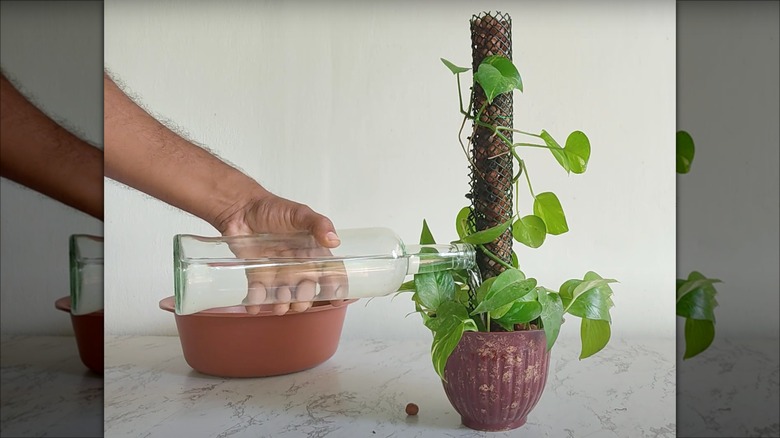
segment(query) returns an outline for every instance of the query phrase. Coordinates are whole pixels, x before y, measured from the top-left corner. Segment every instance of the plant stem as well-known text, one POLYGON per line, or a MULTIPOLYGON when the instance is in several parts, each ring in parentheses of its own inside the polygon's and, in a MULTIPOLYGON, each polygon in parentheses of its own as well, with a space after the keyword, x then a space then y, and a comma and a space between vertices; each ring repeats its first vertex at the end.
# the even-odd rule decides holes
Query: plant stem
POLYGON ((526 147, 532 147, 548 149, 557 149, 546 145, 542 145, 531 143, 515 143, 510 146, 513 147, 523 146, 526 147))
POLYGON ((524 168, 524 163, 523 161, 514 149, 510 149, 510 152, 512 155, 518 162, 519 167, 517 175, 513 176, 513 181, 517 181, 524 168))
POLYGON ((498 130, 509 131, 510 131, 522 134, 536 137, 541 138, 540 134, 536 134, 520 130, 502 126, 499 126, 495 128, 498 130))
MULTIPOLYGON (((515 143, 510 145, 511 150, 516 148, 521 146, 526 147, 531 147, 548 149, 552 150, 556 150, 557 149, 546 145, 541 145, 530 143, 515 143)), ((502 152, 498 154, 488 157, 488 159, 493 159, 504 155, 508 153, 510 151, 505 151, 507 152, 502 152)))
POLYGON ((508 269, 514 269, 514 267, 509 264, 508 264, 502 260, 494 254, 483 245, 479 244, 478 247, 486 255, 492 260, 498 263, 504 267, 508 269))
MULTIPOLYGON (((472 108, 473 103, 473 99, 469 99, 468 112, 463 112, 461 100, 461 111, 464 115, 464 118, 461 124, 460 128, 458 132, 458 139, 465 156, 466 156, 467 160, 475 171, 479 173, 479 170, 469 155, 468 150, 466 146, 462 140, 462 133, 465 126, 466 120, 471 118, 469 114, 472 108)), ((459 96, 460 94, 460 83, 458 79, 459 96)), ((480 176, 483 176, 480 171, 480 176)))
POLYGON ((526 179, 529 189, 530 192, 533 198, 537 198, 536 197, 532 188, 529 175, 526 167, 523 160, 520 160, 521 165, 523 168, 526 179))
POLYGON ((460 112, 466 116, 467 118, 469 114, 465 111, 464 112, 463 106, 462 93, 460 79, 460 73, 458 73, 457 75, 456 73, 459 102, 460 112))
MULTIPOLYGON (((498 130, 496 126, 483 122, 478 118, 474 120, 476 124, 485 128, 489 129, 496 135, 511 149, 512 147, 512 142, 503 134, 498 130)), ((484 105, 483 108, 484 110, 484 105)))
POLYGON ((481 121, 481 116, 487 105, 487 102, 484 102, 483 104, 476 114, 474 119, 475 123, 479 126, 485 126, 483 127, 493 128, 493 126, 481 121))
POLYGON ((490 332, 490 312, 486 312, 486 332, 490 332))
POLYGON ((458 139, 462 149, 469 163, 473 165, 473 164, 470 157, 469 157, 467 148, 463 142, 462 139, 462 132, 465 126, 466 121, 469 117, 465 114, 460 128, 458 132, 458 139))

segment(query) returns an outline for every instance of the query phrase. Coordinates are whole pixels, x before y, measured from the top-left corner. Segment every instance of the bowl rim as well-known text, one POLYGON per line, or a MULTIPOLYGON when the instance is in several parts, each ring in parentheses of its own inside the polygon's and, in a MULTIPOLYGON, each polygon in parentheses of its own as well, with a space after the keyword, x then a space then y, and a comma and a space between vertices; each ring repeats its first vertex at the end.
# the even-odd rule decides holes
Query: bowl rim
POLYGON ((71 312, 71 299, 70 295, 59 298, 55 301, 55 305, 56 309, 66 312, 70 314, 74 317, 87 316, 102 316, 105 310, 102 309, 88 314, 78 315, 73 315, 71 312))
MULTIPOLYGON (((214 311, 218 309, 209 309, 199 312, 187 315, 179 315, 175 313, 175 296, 169 296, 159 301, 159 308, 163 310, 174 314, 175 317, 212 317, 245 318, 249 317, 288 316, 313 313, 332 310, 336 310, 344 307, 357 301, 357 299, 345 299, 342 304, 335 306, 331 303, 319 304, 325 302, 315 302, 316 305, 311 307, 303 312, 291 311, 283 315, 275 315, 270 311, 262 311, 257 314, 250 314, 245 312, 235 311, 214 311)), ((243 306, 233 306, 223 309, 236 309, 243 308, 243 306)))

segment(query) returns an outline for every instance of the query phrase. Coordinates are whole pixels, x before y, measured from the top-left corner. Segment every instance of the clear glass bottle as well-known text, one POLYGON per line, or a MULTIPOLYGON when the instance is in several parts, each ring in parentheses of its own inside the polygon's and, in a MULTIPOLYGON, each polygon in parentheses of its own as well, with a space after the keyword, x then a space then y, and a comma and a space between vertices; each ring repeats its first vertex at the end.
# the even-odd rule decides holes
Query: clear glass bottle
POLYGON ((406 245, 392 230, 385 228, 344 229, 338 232, 341 242, 338 247, 330 249, 319 246, 309 233, 271 234, 225 237, 203 237, 191 235, 175 235, 174 240, 175 309, 177 314, 184 315, 219 307, 246 306, 385 296, 399 290, 408 275, 454 269, 472 269, 475 265, 475 249, 471 244, 459 243, 439 245, 406 245))
POLYGON ((74 234, 69 237, 70 290, 71 304, 71 315, 83 315, 103 310, 104 304, 104 299, 103 295, 104 289, 103 275, 104 271, 103 252, 103 238, 98 236, 79 234, 74 234))

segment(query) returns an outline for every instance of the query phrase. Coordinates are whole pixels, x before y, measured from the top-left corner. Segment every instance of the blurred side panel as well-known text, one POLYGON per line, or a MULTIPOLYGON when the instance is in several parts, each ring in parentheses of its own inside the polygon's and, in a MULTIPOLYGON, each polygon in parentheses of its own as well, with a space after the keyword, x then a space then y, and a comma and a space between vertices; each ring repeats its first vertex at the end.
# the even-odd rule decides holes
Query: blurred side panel
POLYGON ((779 329, 779 283, 779 162, 780 140, 778 125, 780 118, 780 1, 756 1, 708 2, 686 1, 678 3, 678 129, 687 131, 694 140, 695 153, 690 172, 678 176, 678 278, 687 277, 693 270, 718 280, 715 337, 709 348, 690 359, 682 360, 685 346, 682 323, 678 328, 678 436, 715 437, 780 436, 779 329))
MULTIPOLYGON (((56 300, 69 296, 69 237, 75 234, 102 236, 103 225, 101 221, 2 177, 0 181, 0 232, 2 247, 0 257, 1 280, 2 380, 1 436, 103 436, 103 375, 89 370, 80 357, 70 316, 54 307, 56 300)), ((98 1, 45 2, 41 1, 1 1, 0 6, 0 63, 3 73, 24 96, 53 120, 95 147, 102 148, 102 126, 103 4, 98 1)))

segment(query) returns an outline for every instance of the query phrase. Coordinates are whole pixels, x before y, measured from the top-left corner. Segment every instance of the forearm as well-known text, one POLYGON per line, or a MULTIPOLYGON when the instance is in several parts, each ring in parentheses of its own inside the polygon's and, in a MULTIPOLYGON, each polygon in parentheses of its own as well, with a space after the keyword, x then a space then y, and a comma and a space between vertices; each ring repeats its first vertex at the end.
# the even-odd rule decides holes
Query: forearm
POLYGON ((103 153, 60 126, 29 102, 4 76, 0 76, 0 157, 0 175, 99 219, 103 220, 103 153))
POLYGON ((123 93, 109 77, 104 75, 104 113, 105 169, 106 176, 126 184, 205 220, 219 229, 221 223, 230 212, 240 209, 244 203, 267 193, 258 183, 199 147, 182 138, 157 121, 123 93))

